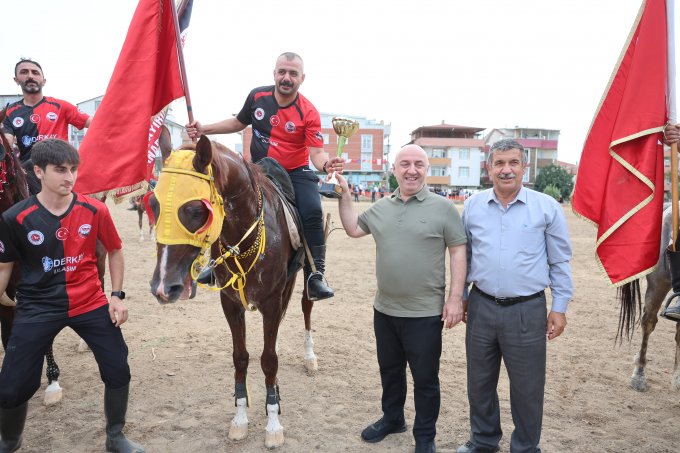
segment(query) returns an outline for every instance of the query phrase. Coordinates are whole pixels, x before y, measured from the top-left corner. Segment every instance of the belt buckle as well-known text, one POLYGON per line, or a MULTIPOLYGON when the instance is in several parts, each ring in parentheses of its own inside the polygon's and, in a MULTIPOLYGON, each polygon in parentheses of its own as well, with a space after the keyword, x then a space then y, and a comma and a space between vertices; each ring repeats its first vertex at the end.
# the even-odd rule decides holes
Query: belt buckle
POLYGON ((514 298, 504 297, 500 298, 496 297, 497 298, 494 298, 496 304, 502 306, 506 306, 507 303, 514 298))

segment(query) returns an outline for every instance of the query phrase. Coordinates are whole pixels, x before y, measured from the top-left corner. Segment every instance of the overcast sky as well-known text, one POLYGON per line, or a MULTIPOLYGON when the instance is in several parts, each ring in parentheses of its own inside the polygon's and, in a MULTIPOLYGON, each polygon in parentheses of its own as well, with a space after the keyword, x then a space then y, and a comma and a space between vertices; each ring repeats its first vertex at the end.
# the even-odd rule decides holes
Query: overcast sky
MULTIPOLYGON (((576 163, 596 109, 641 4, 641 0, 347 0, 336 2, 325 0, 254 1, 196 0, 185 48, 188 81, 196 119, 207 124, 238 112, 251 88, 272 83, 275 58, 284 50, 299 53, 305 61, 306 80, 300 91, 322 112, 362 116, 392 124, 391 147, 395 149, 409 141, 411 131, 421 126, 442 123, 491 128, 520 126, 560 130, 559 159, 576 163)), ((31 57, 42 64, 48 82, 43 93, 76 103, 104 94, 138 0, 95 1, 91 0, 33 0, 29 2, 13 1, 3 5, 3 23, 0 41, 0 94, 19 93, 12 79, 14 63, 21 57, 31 57)), ((237 136, 219 136, 219 141, 233 146, 237 136)), ((183 123, 187 112, 180 111, 175 113, 183 123)))

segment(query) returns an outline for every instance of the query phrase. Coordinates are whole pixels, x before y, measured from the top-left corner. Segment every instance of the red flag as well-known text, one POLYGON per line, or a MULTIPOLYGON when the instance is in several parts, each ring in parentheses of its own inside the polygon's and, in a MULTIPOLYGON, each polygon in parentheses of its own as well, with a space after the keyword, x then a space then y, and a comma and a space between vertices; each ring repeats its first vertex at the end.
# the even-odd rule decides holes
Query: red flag
POLYGON ((643 276, 652 271, 659 257, 661 229, 661 217, 664 188, 663 155, 660 132, 666 122, 667 29, 665 0, 647 0, 641 7, 631 33, 596 114, 584 146, 573 197, 573 211, 598 225, 596 251, 600 266, 606 273, 611 284, 619 286, 643 276))
POLYGON ((86 194, 102 194, 122 189, 128 192, 145 186, 146 160, 150 119, 170 102, 184 95, 177 52, 176 35, 173 13, 174 3, 170 0, 140 0, 129 27, 127 36, 112 75, 105 95, 80 148, 81 162, 75 191, 86 194))

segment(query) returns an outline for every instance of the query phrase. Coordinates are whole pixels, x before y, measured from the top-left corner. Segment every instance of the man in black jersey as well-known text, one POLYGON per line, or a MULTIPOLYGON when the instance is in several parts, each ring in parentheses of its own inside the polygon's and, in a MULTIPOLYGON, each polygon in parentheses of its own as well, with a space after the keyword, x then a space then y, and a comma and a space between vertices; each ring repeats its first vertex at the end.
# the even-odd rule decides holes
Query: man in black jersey
POLYGON ((266 156, 274 159, 285 168, 289 175, 294 188, 296 205, 302 221, 305 239, 309 247, 317 273, 313 273, 310 264, 305 260, 304 275, 307 283, 308 297, 311 301, 326 299, 334 296, 334 292, 323 280, 326 247, 323 226, 323 215, 318 188, 318 177, 309 167, 310 159, 316 168, 328 173, 342 172, 343 161, 342 157, 330 157, 323 149, 320 115, 314 105, 298 91, 305 78, 303 61, 299 55, 287 51, 277 58, 274 71, 274 85, 255 88, 249 94, 238 116, 212 124, 204 125, 196 121, 187 125, 187 132, 190 138, 197 138, 203 135, 239 132, 252 124, 253 134, 249 152, 254 163, 266 156))
POLYGON ((16 316, 0 373, 0 453, 13 452, 21 446, 28 401, 39 387, 44 354, 56 335, 65 327, 70 327, 85 340, 95 356, 104 386, 104 410, 106 418, 106 450, 112 452, 144 452, 143 447, 125 438, 123 431, 128 402, 130 373, 127 359, 128 349, 119 326, 128 319, 128 311, 123 301, 125 294, 122 290, 124 265, 121 241, 105 204, 93 198, 72 192, 76 180, 79 158, 77 151, 66 142, 56 139, 47 139, 37 143, 32 152, 35 173, 42 183, 42 192, 16 204, 2 214, 0 225, 0 293, 5 291, 15 262, 21 267, 21 275, 16 294, 16 316), (108 250, 112 292, 108 300, 98 279, 96 251, 97 240, 108 250))

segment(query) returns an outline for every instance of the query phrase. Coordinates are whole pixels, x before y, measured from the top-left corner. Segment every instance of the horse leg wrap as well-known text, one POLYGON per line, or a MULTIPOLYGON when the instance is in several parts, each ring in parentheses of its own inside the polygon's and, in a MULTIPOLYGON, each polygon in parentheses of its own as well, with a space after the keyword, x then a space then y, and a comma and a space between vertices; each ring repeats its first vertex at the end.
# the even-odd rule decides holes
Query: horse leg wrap
MULTIPOLYGON (((267 387, 266 392, 266 405, 278 405, 278 413, 280 416, 281 412, 279 386, 277 385, 273 387, 267 387)), ((267 407, 265 407, 265 415, 267 415, 267 407)))
POLYGON ((247 407, 250 407, 249 402, 250 398, 249 397, 249 393, 247 387, 247 383, 245 382, 236 382, 235 385, 235 406, 237 406, 237 403, 238 399, 244 398, 246 399, 247 407))

